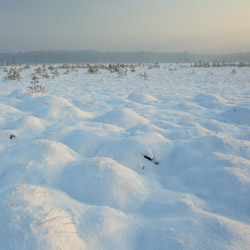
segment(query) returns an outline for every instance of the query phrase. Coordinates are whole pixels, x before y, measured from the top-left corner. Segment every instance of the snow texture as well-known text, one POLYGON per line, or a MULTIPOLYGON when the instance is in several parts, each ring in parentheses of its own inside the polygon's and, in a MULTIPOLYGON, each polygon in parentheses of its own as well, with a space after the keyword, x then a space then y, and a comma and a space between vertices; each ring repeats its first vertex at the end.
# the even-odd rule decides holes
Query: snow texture
POLYGON ((51 77, 46 79, 39 75, 39 81, 45 88, 45 93, 33 93, 28 89, 31 77, 37 67, 23 68, 20 82, 3 79, 10 67, 0 67, 0 249, 26 250, 67 249, 109 250, 113 249, 126 250, 200 249, 204 250, 239 249, 250 249, 250 68, 238 68, 236 74, 231 74, 233 68, 227 67, 213 68, 211 75, 206 68, 193 68, 188 65, 171 65, 163 64, 158 68, 150 68, 146 65, 135 65, 136 72, 128 71, 126 75, 118 75, 100 67, 100 74, 87 74, 87 69, 83 67, 73 67, 65 73, 65 68, 57 66, 60 75, 52 78, 52 73, 48 70, 51 77), (144 79, 139 75, 145 71, 148 77, 144 79), (175 71, 168 69, 177 67, 175 71))

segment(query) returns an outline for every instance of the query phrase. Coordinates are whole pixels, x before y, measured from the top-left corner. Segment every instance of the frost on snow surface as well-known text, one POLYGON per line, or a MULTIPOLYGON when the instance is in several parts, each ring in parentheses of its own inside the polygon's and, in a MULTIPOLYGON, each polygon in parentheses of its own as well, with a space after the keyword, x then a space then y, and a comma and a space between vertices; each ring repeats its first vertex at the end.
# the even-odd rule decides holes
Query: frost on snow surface
POLYGON ((26 250, 47 249, 129 250, 198 249, 250 249, 250 68, 239 68, 233 76, 230 67, 213 68, 213 74, 208 74, 208 70, 203 68, 193 70, 189 65, 177 66, 176 71, 169 71, 167 65, 151 69, 142 65, 136 67, 136 73, 128 70, 126 75, 116 75, 100 67, 100 74, 87 74, 87 68, 79 68, 78 72, 58 67, 58 77, 39 78, 39 83, 45 87, 45 93, 32 93, 28 88, 32 74, 36 67, 26 68, 21 72, 22 79, 18 82, 5 79, 4 66, 0 70, 0 249, 26 250), (139 72, 147 72, 147 79, 141 78, 139 72))

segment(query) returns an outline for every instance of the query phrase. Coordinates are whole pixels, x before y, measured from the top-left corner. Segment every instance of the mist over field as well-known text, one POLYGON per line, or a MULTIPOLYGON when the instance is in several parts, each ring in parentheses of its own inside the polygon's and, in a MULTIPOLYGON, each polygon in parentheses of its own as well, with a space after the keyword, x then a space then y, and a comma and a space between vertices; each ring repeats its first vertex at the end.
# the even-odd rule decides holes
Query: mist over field
POLYGON ((161 53, 168 52, 186 52, 202 54, 239 53, 250 52, 250 0, 212 0, 208 1, 192 0, 188 1, 182 0, 175 1, 171 0, 137 0, 117 1, 111 0, 105 1, 95 0, 91 1, 85 0, 55 0, 51 1, 47 0, 2 0, 0 11, 0 31, 1 37, 0 52, 11 52, 67 50, 74 51, 91 50, 104 52, 108 51, 112 52, 119 51, 123 52, 150 51, 161 53))
POLYGON ((200 61, 207 62, 223 62, 227 63, 240 62, 250 62, 250 53, 215 54, 197 54, 185 52, 167 53, 159 53, 142 51, 138 52, 111 52, 89 51, 29 51, 31 52, 7 53, 0 53, 0 62, 3 66, 3 64, 47 63, 140 63, 152 63, 156 62, 161 63, 196 63, 200 61))

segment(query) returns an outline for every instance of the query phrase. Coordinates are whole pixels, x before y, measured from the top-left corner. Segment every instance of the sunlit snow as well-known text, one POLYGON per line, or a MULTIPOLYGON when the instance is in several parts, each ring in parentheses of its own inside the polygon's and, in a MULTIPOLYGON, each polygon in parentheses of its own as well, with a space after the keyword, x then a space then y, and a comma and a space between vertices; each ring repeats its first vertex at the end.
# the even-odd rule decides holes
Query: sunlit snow
POLYGON ((232 73, 233 67, 203 68, 194 68, 189 65, 175 65, 161 64, 159 68, 141 64, 122 68, 120 73, 111 72, 101 65, 97 74, 89 74, 86 67, 69 65, 67 71, 60 65, 55 65, 59 74, 55 74, 46 66, 41 65, 28 67, 16 66, 17 70, 22 67, 21 81, 4 79, 11 66, 0 66, 0 249, 26 250, 45 249, 131 250, 196 249, 250 249, 250 68, 236 68, 236 72, 232 73), (30 93, 32 74, 36 74, 41 85, 45 87, 45 92, 30 93), (34 73, 38 66, 46 70, 50 78, 34 73))

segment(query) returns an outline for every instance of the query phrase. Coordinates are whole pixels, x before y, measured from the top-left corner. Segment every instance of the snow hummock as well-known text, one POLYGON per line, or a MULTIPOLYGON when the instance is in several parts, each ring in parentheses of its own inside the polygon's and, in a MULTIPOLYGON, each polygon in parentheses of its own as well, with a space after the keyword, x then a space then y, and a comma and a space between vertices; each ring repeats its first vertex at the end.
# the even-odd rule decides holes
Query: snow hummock
POLYGON ((131 93, 127 98, 129 100, 143 104, 145 104, 155 102, 157 101, 157 99, 151 95, 139 93, 133 92, 135 93, 131 93))
POLYGON ((161 64, 160 68, 150 69, 146 66, 136 66, 136 73, 127 69, 127 75, 120 76, 101 68, 99 74, 87 74, 87 69, 78 65, 66 74, 64 69, 58 66, 59 76, 47 79, 39 77, 39 82, 45 86, 45 93, 31 93, 28 89, 31 77, 37 66, 23 69, 21 82, 5 80, 6 69, 0 67, 0 249, 28 250, 41 249, 94 249, 148 250, 169 249, 249 249, 250 243, 250 107, 250 68, 239 68, 233 78, 230 67, 212 68, 214 74, 209 74, 206 68, 193 68, 187 65, 175 65, 176 71, 169 70, 170 65, 161 64), (147 72, 148 79, 141 78, 139 72, 147 72))
POLYGON ((149 123, 149 121, 145 118, 141 116, 131 109, 122 107, 123 108, 116 108, 96 118, 96 121, 104 123, 113 124, 124 128, 128 128, 136 126, 136 125, 145 124, 149 123))
POLYGON ((234 106, 227 109, 221 113, 219 114, 218 119, 226 123, 227 122, 234 124, 250 125, 250 109, 248 105, 248 107, 238 106, 234 106))
POLYGON ((59 184, 59 188, 75 199, 83 203, 102 206, 107 206, 118 209, 122 211, 133 210, 143 202, 147 195, 147 190, 144 186, 140 176, 136 173, 113 160, 109 158, 101 157, 95 157, 88 161, 67 167, 64 171, 59 184), (86 192, 83 190, 89 190, 86 192))
POLYGON ((70 103, 69 101, 62 97, 55 96, 49 95, 40 95, 42 96, 37 96, 31 99, 25 100, 17 105, 19 109, 26 111, 30 111, 32 115, 33 115, 46 120, 53 120, 66 122, 75 120, 82 119, 92 118, 94 116, 91 113, 81 110, 75 106, 70 103), (35 110, 35 112, 32 111, 35 110))

